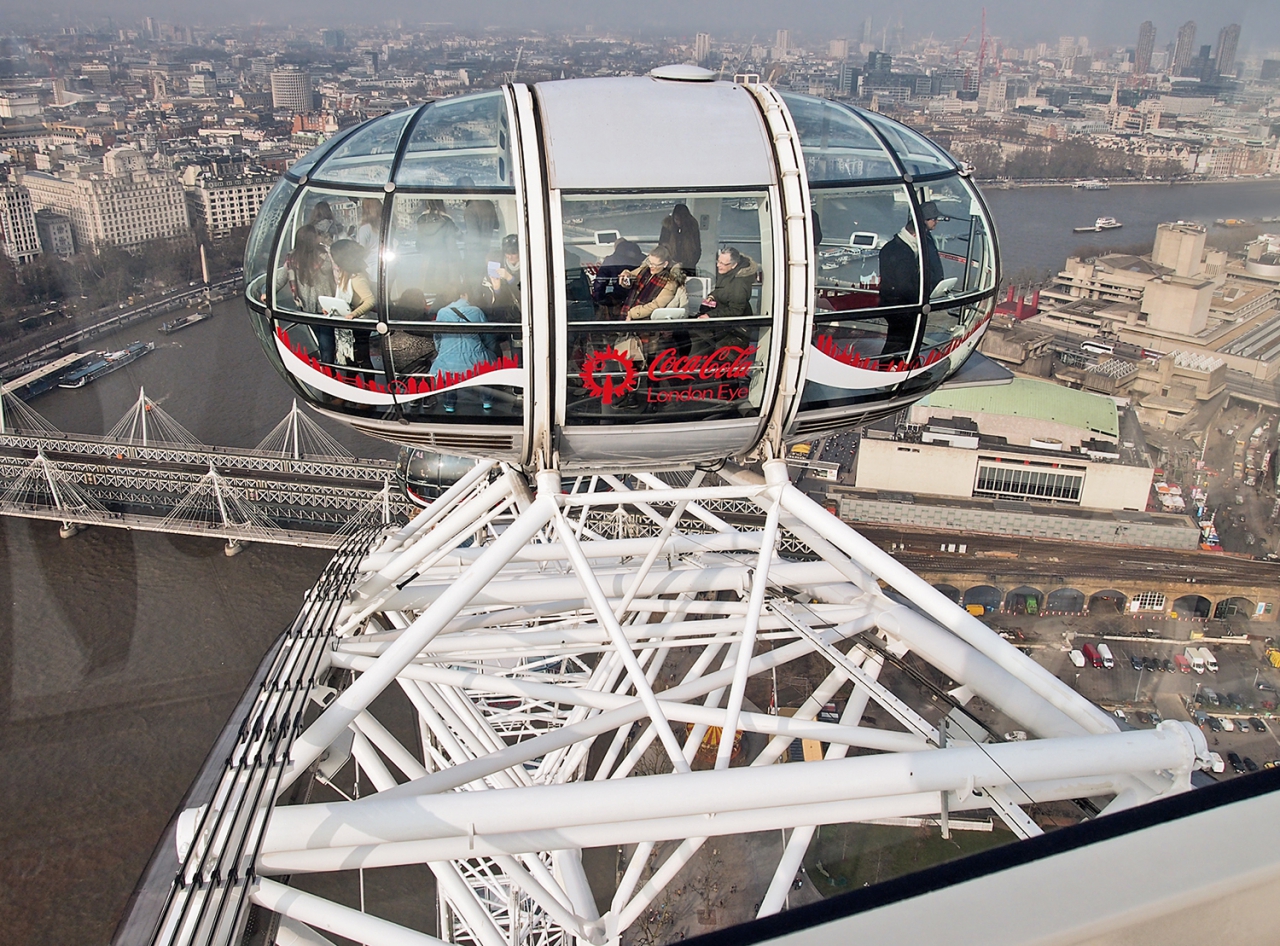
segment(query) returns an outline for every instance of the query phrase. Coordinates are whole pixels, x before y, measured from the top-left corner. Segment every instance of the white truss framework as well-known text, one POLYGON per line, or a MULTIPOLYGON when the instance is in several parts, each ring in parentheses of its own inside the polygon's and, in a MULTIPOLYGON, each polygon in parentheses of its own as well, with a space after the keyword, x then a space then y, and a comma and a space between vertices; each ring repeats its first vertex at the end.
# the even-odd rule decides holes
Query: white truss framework
MULTIPOLYGON (((190 891, 228 875, 245 877, 249 900, 279 917, 277 942, 325 942, 324 932, 367 943, 439 943, 438 938, 272 879, 348 871, 371 883, 370 868, 426 864, 437 879, 437 933, 449 941, 479 944, 617 943, 672 887, 709 838, 781 829, 792 831, 783 853, 760 851, 776 867, 757 914, 780 911, 816 825, 910 818, 947 819, 958 812, 989 811, 1022 837, 1040 832, 1026 805, 1079 798, 1108 799, 1104 813, 1188 789, 1192 770, 1208 765, 1208 750, 1197 728, 1171 721, 1149 731, 1119 731, 1117 722, 795 488, 777 460, 764 463, 764 477, 734 468, 675 479, 642 472, 562 482, 557 472, 541 472, 532 484, 515 469, 483 462, 410 524, 386 533, 363 558, 311 684, 311 712, 279 755, 279 774, 233 843, 212 810, 193 830, 181 888, 190 891), (987 742, 982 724, 957 709, 944 719, 914 688, 894 693, 886 666, 922 661, 953 682, 958 702, 977 696, 1031 735, 1027 742, 987 742), (789 717, 757 709, 772 673, 815 655, 826 664, 807 700, 789 717), (626 855, 602 913, 583 865, 582 849, 612 847, 626 855), (821 762, 780 764, 794 739, 816 739, 830 746, 821 762), (383 694, 402 694, 413 712, 413 725, 377 718, 383 694), (717 502, 755 510, 754 520, 736 526, 708 509, 717 502), (849 694, 843 714, 835 723, 817 717, 839 691, 849 694), (297 790, 313 779, 327 789, 307 804, 297 790), (778 554, 784 540, 805 555, 778 554)), ((172 918, 159 942, 193 942, 172 918)))

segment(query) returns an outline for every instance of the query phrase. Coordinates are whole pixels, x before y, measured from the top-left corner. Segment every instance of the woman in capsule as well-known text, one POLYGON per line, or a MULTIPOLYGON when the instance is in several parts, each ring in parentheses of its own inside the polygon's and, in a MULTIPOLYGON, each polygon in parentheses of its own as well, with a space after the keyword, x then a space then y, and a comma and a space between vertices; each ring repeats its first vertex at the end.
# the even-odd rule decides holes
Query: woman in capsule
MULTIPOLYGON (((334 297, 324 297, 326 315, 350 319, 371 318, 377 299, 367 271, 367 250, 354 240, 340 239, 330 246, 330 256, 333 262, 335 281, 334 297)), ((341 363, 378 367, 372 360, 369 349, 369 331, 339 330, 337 338, 337 360, 341 363)))
POLYGON ((622 308, 623 316, 628 320, 648 319, 655 310, 673 305, 686 280, 685 274, 679 265, 675 264, 669 249, 660 244, 649 252, 643 264, 635 269, 623 271, 619 278, 619 284, 630 292, 622 308))

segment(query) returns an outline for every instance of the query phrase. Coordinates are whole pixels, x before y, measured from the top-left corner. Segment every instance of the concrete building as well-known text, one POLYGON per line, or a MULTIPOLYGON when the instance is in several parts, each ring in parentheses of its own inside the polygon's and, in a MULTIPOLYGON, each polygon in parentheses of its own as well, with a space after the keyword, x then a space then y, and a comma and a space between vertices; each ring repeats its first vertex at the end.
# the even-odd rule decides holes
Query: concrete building
POLYGON ((270 74, 272 105, 274 109, 295 112, 304 112, 312 110, 313 100, 310 76, 308 72, 295 66, 285 66, 274 70, 270 74))
POLYGON ((152 240, 187 236, 190 231, 184 192, 180 181, 171 171, 150 169, 141 153, 129 148, 117 148, 105 154, 101 168, 91 165, 82 166, 61 176, 38 172, 28 173, 23 179, 36 209, 50 209, 70 219, 76 246, 95 250, 104 245, 133 246, 152 240))
POLYGON ((0 118, 9 119, 35 117, 41 115, 41 108, 38 96, 34 93, 14 92, 0 92, 0 118))
POLYGON ((217 175, 207 171, 199 172, 193 167, 184 182, 194 220, 199 220, 208 234, 219 236, 238 228, 250 226, 263 202, 278 178, 274 174, 254 173, 226 176, 217 175))
POLYGON ((958 499, 983 498, 1112 510, 1145 510, 1154 472, 1145 454, 1136 420, 1127 423, 1121 438, 1121 419, 1114 399, 1033 379, 1017 378, 1009 384, 937 391, 911 407, 907 426, 896 431, 876 430, 865 433, 858 448, 855 487, 958 499))
POLYGON ((217 91, 216 77, 208 73, 196 73, 187 78, 188 92, 191 96, 211 96, 216 95, 217 91))
POLYGON ((1241 29, 1240 25, 1233 23, 1223 28, 1219 33, 1216 60, 1218 75, 1234 77, 1236 72, 1236 58, 1241 29))
POLYGON ((1176 75, 1182 75, 1191 69, 1191 64, 1196 55, 1195 44, 1197 28, 1194 21, 1188 21, 1179 28, 1173 54, 1171 71, 1176 75))
POLYGON ((31 197, 27 189, 19 184, 5 183, 0 185, 0 250, 13 262, 20 265, 30 262, 41 253, 41 245, 36 227, 31 197))
POLYGON ((1154 49, 1156 34, 1156 29, 1152 21, 1148 20, 1142 23, 1139 30, 1139 34, 1134 63, 1134 74, 1143 75, 1151 72, 1152 54, 1154 49))
POLYGON ((694 48, 694 55, 695 61, 699 64, 705 64, 710 57, 711 41, 710 33, 700 32, 696 34, 694 48))
POLYGON ((73 255, 75 251, 74 237, 70 219, 66 216, 47 209, 40 209, 34 215, 36 229, 44 251, 65 259, 73 255))

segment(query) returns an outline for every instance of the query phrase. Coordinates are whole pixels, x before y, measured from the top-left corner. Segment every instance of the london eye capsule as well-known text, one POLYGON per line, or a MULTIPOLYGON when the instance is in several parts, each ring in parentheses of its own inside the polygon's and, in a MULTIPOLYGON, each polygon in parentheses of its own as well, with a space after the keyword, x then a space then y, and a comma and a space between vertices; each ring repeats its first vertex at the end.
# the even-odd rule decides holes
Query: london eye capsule
POLYGON ((292 166, 264 203, 247 245, 246 298, 263 345, 276 368, 313 407, 373 436, 450 454, 574 468, 615 462, 667 466, 753 455, 763 447, 863 424, 923 396, 953 375, 976 345, 993 309, 999 257, 989 214, 960 164, 919 134, 876 113, 759 84, 723 82, 693 67, 665 67, 645 76, 514 84, 387 114, 342 132, 292 166))

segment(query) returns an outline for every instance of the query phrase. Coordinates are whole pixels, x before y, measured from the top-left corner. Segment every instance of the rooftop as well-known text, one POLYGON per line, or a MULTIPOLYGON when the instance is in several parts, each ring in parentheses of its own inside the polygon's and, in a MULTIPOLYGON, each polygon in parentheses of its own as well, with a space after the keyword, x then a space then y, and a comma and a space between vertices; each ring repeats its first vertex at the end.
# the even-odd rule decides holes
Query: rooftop
POLYGON ((935 391, 920 402, 931 407, 965 412, 1024 417, 1060 423, 1115 439, 1119 437, 1118 411, 1114 401, 1091 393, 1069 389, 1049 382, 1023 378, 1016 378, 1007 385, 935 391))

